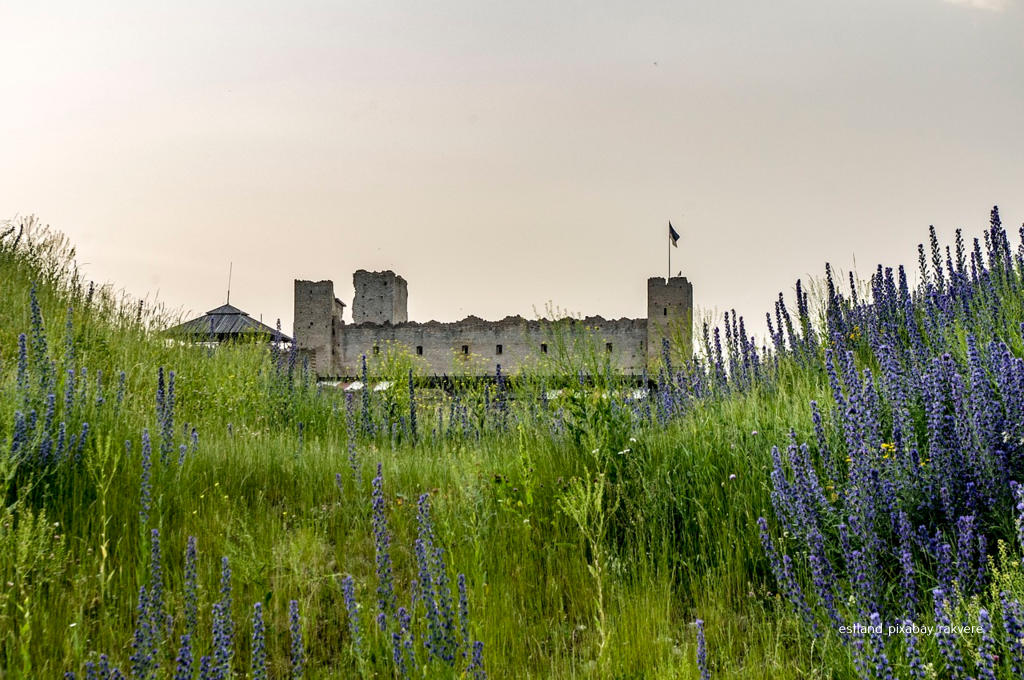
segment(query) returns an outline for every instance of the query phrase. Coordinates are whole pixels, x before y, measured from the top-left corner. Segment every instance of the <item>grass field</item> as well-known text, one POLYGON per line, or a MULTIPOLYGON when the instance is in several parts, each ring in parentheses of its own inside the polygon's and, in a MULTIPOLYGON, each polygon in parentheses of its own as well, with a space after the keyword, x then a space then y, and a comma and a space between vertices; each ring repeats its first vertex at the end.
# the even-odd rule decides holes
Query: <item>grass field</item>
MULTIPOLYGON (((414 361, 394 350, 367 367, 371 382, 392 381, 390 390, 347 393, 315 382, 299 356, 257 342, 212 348, 168 342, 155 331, 172 323, 168 315, 80 279, 68 243, 30 220, 0 229, 0 678, 264 678, 681 678, 1014 677, 1024 665, 1017 480, 1024 479, 1024 262, 994 213, 975 243, 921 249, 919 284, 911 290, 904 270, 883 270, 855 286, 823 275, 820 300, 798 284, 791 306, 776 305, 765 345, 755 344, 732 315, 718 328, 696 329, 698 357, 682 362, 669 351, 641 393, 581 351, 556 357, 562 374, 588 376, 553 389, 544 367, 505 380, 464 382, 450 395, 416 380, 414 361), (972 632, 845 633, 840 624, 972 625, 972 632)), ((577 347, 585 337, 552 346, 577 347)))

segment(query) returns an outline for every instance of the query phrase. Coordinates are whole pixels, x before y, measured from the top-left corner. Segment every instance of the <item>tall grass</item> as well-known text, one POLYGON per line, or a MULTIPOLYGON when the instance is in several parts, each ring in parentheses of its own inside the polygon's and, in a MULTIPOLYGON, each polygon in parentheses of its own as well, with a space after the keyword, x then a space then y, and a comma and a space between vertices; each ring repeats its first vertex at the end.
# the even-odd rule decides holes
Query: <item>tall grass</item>
MULTIPOLYGON (((587 338, 556 341, 557 386, 547 366, 497 382, 461 381, 450 394, 409 377, 416 363, 391 351, 367 367, 368 383, 391 382, 391 389, 348 394, 314 381, 301 357, 257 343, 207 348, 168 342, 155 331, 173 321, 168 314, 81 281, 65 240, 29 220, 0 229, 0 494, 0 668, 5 678, 86 676, 102 654, 128 674, 142 622, 139 589, 162 585, 164 620, 146 633, 159 668, 143 677, 204 677, 199 658, 229 653, 235 678, 261 674, 263 647, 269 677, 295 677, 292 630, 302 633, 304 677, 698 678, 696 618, 703 619, 711 674, 727 678, 853 677, 855 657, 839 639, 815 637, 779 591, 762 547, 756 520, 771 508, 772 446, 816 437, 809 402, 830 405, 834 399, 822 357, 831 343, 826 318, 811 318, 815 302, 799 290, 795 319, 777 305, 771 347, 757 347, 734 314, 719 328, 707 329, 701 358, 681 364, 669 351, 641 391, 573 350, 587 338), (458 574, 464 574, 468 609, 467 636, 450 661, 424 647, 432 629, 417 541, 425 541, 417 499, 428 493, 435 558, 428 568, 438 607, 458 609, 458 574), (380 563, 371 496, 379 464, 396 604, 411 613, 408 626, 389 613, 383 631, 376 621, 380 563), (89 423, 81 455, 38 456, 50 435, 55 448, 61 427, 76 435, 89 423), (189 623, 185 553, 191 536, 197 545, 195 627, 189 623), (234 635, 225 647, 221 558, 229 564, 234 635), (8 454, 32 409, 38 424, 18 452, 8 454), (194 664, 182 671, 180 640, 187 633, 194 664), (159 535, 159 579, 154 577, 152 530, 159 535), (51 422, 43 425, 49 394, 55 395, 51 422), (255 604, 265 632, 252 634, 255 604), (148 464, 144 464, 144 431, 152 444, 148 464), (161 409, 156 404, 161 372, 165 378, 161 409)), ((853 347, 863 365, 877 363, 864 328, 853 347)), ((1008 325, 1021 320, 1020 304, 1003 306, 1008 325)))

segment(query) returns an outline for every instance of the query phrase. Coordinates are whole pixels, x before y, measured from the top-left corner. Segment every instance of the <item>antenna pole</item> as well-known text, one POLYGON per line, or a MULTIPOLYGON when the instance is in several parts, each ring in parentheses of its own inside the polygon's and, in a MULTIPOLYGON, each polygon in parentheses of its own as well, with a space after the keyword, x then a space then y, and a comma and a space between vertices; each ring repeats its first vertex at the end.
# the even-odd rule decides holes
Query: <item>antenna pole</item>
POLYGON ((229 274, 227 290, 227 301, 226 299, 227 304, 230 304, 230 293, 232 273, 233 266, 233 262, 229 262, 229 274))

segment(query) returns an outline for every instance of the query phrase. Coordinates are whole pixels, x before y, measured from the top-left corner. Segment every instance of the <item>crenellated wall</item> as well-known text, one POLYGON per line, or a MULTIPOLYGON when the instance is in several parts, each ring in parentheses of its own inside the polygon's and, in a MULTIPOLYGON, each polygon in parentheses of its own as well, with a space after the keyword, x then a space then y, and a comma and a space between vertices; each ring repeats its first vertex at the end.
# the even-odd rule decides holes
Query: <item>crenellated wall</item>
POLYGON ((370 358, 387 351, 394 342, 421 360, 434 375, 492 375, 499 363, 506 374, 559 355, 559 345, 586 337, 586 351, 605 354, 619 373, 637 375, 660 361, 663 336, 682 344, 681 354, 691 352, 693 286, 683 277, 648 280, 648 318, 611 320, 597 316, 573 320, 529 320, 516 316, 492 322, 474 316, 452 323, 431 321, 423 323, 407 321, 407 284, 393 272, 368 272, 360 269, 354 276, 353 324, 345 324, 343 318, 344 304, 334 297, 332 281, 295 281, 295 340, 298 350, 308 357, 318 377, 353 378, 360 375, 362 355, 370 358))
MULTIPOLYGON (((388 343, 399 343, 426 363, 433 374, 464 375, 493 374, 498 363, 506 373, 516 372, 521 367, 558 354, 559 333, 547 322, 510 317, 494 323, 472 316, 457 322, 443 323, 434 321, 422 323, 348 325, 335 347, 333 376, 358 376, 361 369, 361 357, 387 351, 388 343)), ((620 372, 641 373, 645 365, 647 325, 644 319, 606 320, 598 316, 574 322, 592 331, 596 350, 610 353, 613 364, 620 372)))

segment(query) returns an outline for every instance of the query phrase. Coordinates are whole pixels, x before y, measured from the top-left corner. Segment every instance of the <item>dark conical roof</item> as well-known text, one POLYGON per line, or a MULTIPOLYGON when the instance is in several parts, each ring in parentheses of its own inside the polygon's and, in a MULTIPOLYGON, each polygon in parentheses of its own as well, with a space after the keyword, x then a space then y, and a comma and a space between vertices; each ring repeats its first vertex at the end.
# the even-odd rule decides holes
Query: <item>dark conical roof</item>
POLYGON ((249 316, 245 312, 229 304, 225 304, 207 312, 207 315, 240 315, 249 316))
POLYGON ((225 304, 208 312, 204 315, 167 329, 165 333, 178 336, 188 336, 196 340, 213 339, 220 341, 240 338, 253 335, 265 335, 277 342, 290 342, 291 338, 277 330, 251 318, 247 313, 229 304, 225 304))

